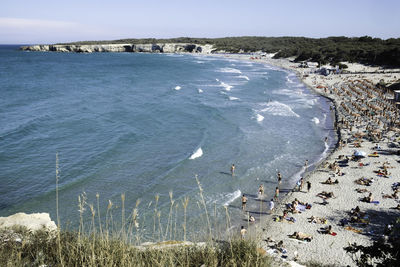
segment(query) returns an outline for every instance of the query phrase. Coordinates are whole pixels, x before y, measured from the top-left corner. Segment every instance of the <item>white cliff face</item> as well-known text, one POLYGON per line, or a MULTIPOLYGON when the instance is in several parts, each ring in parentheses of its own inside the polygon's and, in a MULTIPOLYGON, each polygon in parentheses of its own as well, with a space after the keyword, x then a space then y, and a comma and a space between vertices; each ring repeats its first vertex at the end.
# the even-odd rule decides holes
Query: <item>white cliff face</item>
POLYGON ((57 229, 55 222, 51 220, 49 213, 39 213, 29 214, 21 213, 17 213, 7 217, 0 217, 0 229, 4 228, 8 228, 14 226, 22 226, 26 227, 30 230, 34 231, 45 228, 52 231, 57 229))
POLYGON ((66 52, 90 53, 97 52, 136 52, 159 53, 195 53, 208 54, 212 53, 214 49, 212 45, 208 44, 204 45, 193 44, 187 43, 160 43, 158 44, 109 44, 87 45, 43 45, 25 46, 21 47, 21 50, 26 51, 43 51, 66 52))

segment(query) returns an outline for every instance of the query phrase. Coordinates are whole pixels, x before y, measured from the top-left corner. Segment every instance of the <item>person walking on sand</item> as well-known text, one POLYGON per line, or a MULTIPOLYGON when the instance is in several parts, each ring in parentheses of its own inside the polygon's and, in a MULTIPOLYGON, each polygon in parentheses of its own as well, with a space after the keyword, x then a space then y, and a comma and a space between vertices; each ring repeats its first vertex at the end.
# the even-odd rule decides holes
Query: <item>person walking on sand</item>
POLYGON ((276 187, 275 192, 274 198, 276 202, 277 201, 279 197, 279 187, 276 187))
POLYGON ((273 213, 275 204, 272 198, 269 203, 269 207, 270 213, 271 215, 273 213))
POLYGON ((232 164, 230 171, 231 171, 231 175, 234 176, 235 172, 235 164, 232 164))
POLYGON ((247 201, 247 197, 245 197, 244 193, 242 196, 242 200, 241 198, 242 202, 242 210, 244 211, 246 208, 247 201))
POLYGON ((282 178, 282 176, 280 172, 278 171, 277 175, 278 183, 279 184, 281 184, 282 178))
POLYGON ((304 185, 304 181, 303 177, 301 177, 300 182, 299 192, 300 191, 302 191, 304 185))
POLYGON ((241 233, 241 239, 244 239, 246 235, 247 231, 244 227, 245 226, 241 226, 240 235, 241 233))
POLYGON ((311 182, 307 181, 307 191, 309 192, 311 188, 311 182))
POLYGON ((262 198, 264 194, 264 187, 262 183, 259 187, 258 191, 259 197, 260 198, 262 198))

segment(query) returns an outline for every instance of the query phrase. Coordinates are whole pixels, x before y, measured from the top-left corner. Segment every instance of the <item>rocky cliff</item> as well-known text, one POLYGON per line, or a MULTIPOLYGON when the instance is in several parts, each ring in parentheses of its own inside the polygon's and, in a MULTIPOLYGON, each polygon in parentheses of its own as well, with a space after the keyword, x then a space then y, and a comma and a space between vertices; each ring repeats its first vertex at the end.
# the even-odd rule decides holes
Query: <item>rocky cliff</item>
POLYGON ((21 47, 21 50, 26 51, 43 51, 66 52, 90 53, 95 52, 137 52, 160 53, 197 53, 208 54, 213 52, 213 45, 208 44, 204 45, 193 44, 187 43, 162 43, 158 44, 110 44, 88 45, 41 45, 25 46, 21 47))

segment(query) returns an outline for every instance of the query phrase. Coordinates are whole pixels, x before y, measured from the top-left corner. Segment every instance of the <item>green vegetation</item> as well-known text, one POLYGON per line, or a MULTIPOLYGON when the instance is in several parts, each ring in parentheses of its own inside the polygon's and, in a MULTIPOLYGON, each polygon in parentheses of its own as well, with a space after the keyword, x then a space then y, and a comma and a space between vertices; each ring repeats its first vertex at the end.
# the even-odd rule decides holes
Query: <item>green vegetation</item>
POLYGON ((259 51, 270 53, 276 53, 275 58, 290 57, 296 57, 295 61, 301 61, 308 60, 323 63, 327 63, 336 64, 344 61, 395 67, 400 67, 400 38, 393 38, 384 40, 367 36, 350 38, 346 37, 333 37, 314 39, 316 38, 296 37, 248 37, 205 38, 192 38, 186 37, 166 39, 125 39, 110 41, 89 41, 73 43, 74 44, 98 44, 121 43, 141 44, 150 43, 185 43, 208 44, 213 44, 218 52, 224 51, 230 53, 249 53, 259 51))
MULTIPOLYGON (((183 240, 186 241, 187 232, 186 223, 186 210, 189 203, 189 198, 185 197, 180 201, 175 200, 171 191, 170 195, 170 209, 166 222, 162 223, 161 218, 161 212, 158 208, 159 202, 159 194, 155 196, 152 238, 155 242, 144 246, 143 233, 138 220, 140 200, 137 200, 135 206, 130 214, 125 215, 125 194, 121 194, 121 213, 120 222, 115 220, 112 213, 114 204, 109 200, 105 217, 100 217, 99 194, 96 194, 96 205, 88 203, 85 192, 78 196, 78 204, 80 217, 78 230, 70 231, 61 229, 58 214, 58 198, 59 160, 57 152, 56 157, 56 180, 57 230, 51 231, 44 229, 33 232, 23 227, 16 227, 0 230, 0 258, 1 266, 147 266, 271 266, 271 258, 265 255, 265 251, 257 247, 256 241, 250 238, 242 239, 228 232, 223 240, 216 240, 216 235, 212 233, 210 216, 208 214, 201 184, 196 175, 200 198, 199 207, 204 208, 207 221, 204 238, 206 242, 194 244, 180 241, 176 234, 179 227, 176 223, 176 216, 178 207, 182 207, 184 212, 183 229, 183 240)), ((230 228, 229 216, 227 213, 227 222, 225 231, 230 228)))
POLYGON ((76 232, 61 231, 60 234, 52 233, 45 230, 40 230, 33 233, 23 228, 10 229, 0 231, 0 261, 3 266, 125 266, 240 266, 270 266, 270 259, 259 254, 255 241, 237 239, 216 245, 211 243, 204 246, 179 246, 161 249, 154 248, 142 249, 132 246, 119 237, 110 238, 105 235, 87 234, 83 235, 76 232))
POLYGON ((390 227, 386 227, 385 232, 385 237, 380 238, 379 240, 375 240, 372 245, 368 246, 358 245, 355 243, 351 244, 347 247, 344 248, 347 252, 351 254, 355 263, 359 266, 379 266, 384 267, 395 266, 399 266, 400 260, 400 218, 398 218, 394 224, 390 227))

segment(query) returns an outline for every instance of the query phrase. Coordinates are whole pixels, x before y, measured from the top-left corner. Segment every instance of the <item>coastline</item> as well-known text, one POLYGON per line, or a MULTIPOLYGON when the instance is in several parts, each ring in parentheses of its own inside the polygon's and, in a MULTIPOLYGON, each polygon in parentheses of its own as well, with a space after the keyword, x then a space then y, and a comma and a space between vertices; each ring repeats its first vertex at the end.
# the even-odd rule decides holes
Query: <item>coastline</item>
MULTIPOLYGON (((378 143, 382 148, 378 158, 368 157, 352 162, 342 168, 344 176, 332 176, 339 181, 339 185, 325 185, 320 183, 332 175, 332 171, 323 167, 323 162, 312 172, 305 175, 305 180, 312 183, 310 193, 300 192, 292 192, 286 195, 282 203, 289 203, 296 198, 302 201, 313 205, 311 209, 306 211, 302 214, 289 215, 297 219, 293 224, 282 222, 274 222, 270 216, 262 226, 264 232, 259 236, 261 245, 265 250, 279 257, 283 256, 271 249, 271 243, 264 240, 283 241, 283 246, 288 250, 287 259, 297 259, 301 262, 316 262, 322 264, 330 264, 339 266, 348 265, 355 265, 350 255, 345 252, 343 247, 355 242, 359 244, 368 245, 372 243, 372 239, 380 238, 383 234, 384 226, 399 214, 390 210, 399 203, 394 199, 384 199, 382 195, 391 193, 391 184, 398 181, 399 166, 396 156, 391 154, 390 137, 395 133, 388 131, 379 142, 372 142, 368 140, 360 140, 360 148, 346 141, 357 134, 365 132, 370 122, 368 118, 363 117, 358 124, 354 123, 356 127, 360 127, 356 131, 343 125, 339 125, 339 117, 351 120, 353 116, 346 116, 339 108, 343 102, 358 100, 357 97, 335 94, 334 88, 343 84, 353 84, 356 80, 367 79, 372 79, 372 84, 377 84, 376 79, 396 79, 395 75, 380 74, 370 75, 334 75, 326 78, 318 74, 310 74, 305 79, 303 71, 290 66, 288 61, 285 68, 296 72, 302 82, 315 92, 330 99, 335 107, 335 116, 337 128, 338 142, 336 148, 327 156, 325 161, 331 163, 338 161, 343 156, 351 156, 355 149, 361 149, 368 154, 375 152, 374 147, 378 143), (363 228, 352 225, 348 228, 340 226, 342 220, 349 217, 347 212, 358 206, 370 216, 370 223, 363 228), (365 186, 355 185, 354 180, 362 177, 372 177, 375 181, 368 189, 376 200, 381 201, 377 205, 361 202, 360 198, 365 197, 366 193, 362 194, 354 192, 358 188, 365 189, 365 186), (310 216, 326 218, 337 234, 333 236, 318 233, 319 229, 325 225, 312 224, 307 221, 310 216), (306 244, 295 239, 288 238, 287 236, 297 231, 312 235, 314 240, 306 244), (328 200, 329 205, 319 205, 323 201, 315 195, 323 191, 332 191, 337 198, 328 200), (373 172, 381 168, 384 162, 389 162, 391 178, 383 178, 378 176, 373 172), (324 92, 323 87, 331 88, 331 92, 324 92)), ((281 204, 274 214, 281 215, 285 207, 281 204)), ((385 125, 379 125, 379 129, 384 129, 385 125)), ((275 64, 281 67, 283 64, 275 64)))
POLYGON ((368 245, 374 240, 382 238, 385 225, 391 223, 393 219, 399 216, 399 211, 394 209, 400 202, 396 199, 383 197, 392 193, 392 183, 399 182, 400 170, 395 141, 399 137, 393 129, 385 131, 388 125, 387 118, 399 118, 389 114, 398 114, 398 111, 387 111, 387 106, 380 108, 378 105, 390 105, 386 95, 379 95, 374 86, 382 79, 386 82, 392 82, 398 78, 395 72, 376 73, 378 67, 369 67, 358 64, 350 64, 349 68, 357 74, 333 75, 325 77, 319 74, 308 73, 311 69, 299 69, 287 59, 279 59, 263 58, 249 60, 250 55, 221 55, 226 57, 267 64, 296 73, 300 81, 304 83, 310 90, 330 100, 334 107, 335 124, 337 128, 337 140, 335 148, 327 154, 326 158, 317 163, 313 171, 305 173, 304 180, 311 182, 312 186, 309 194, 305 188, 301 191, 292 191, 283 196, 272 215, 264 216, 261 221, 249 228, 251 236, 257 238, 260 247, 278 260, 288 261, 293 260, 304 263, 314 262, 318 264, 338 266, 356 266, 350 254, 346 254, 343 248, 352 243, 368 245), (276 222, 272 219, 282 215, 287 204, 292 202, 296 197, 299 201, 311 204, 312 208, 301 213, 288 214, 297 222, 276 222), (326 167, 324 163, 332 164, 346 157, 351 157, 355 150, 361 150, 368 155, 377 152, 378 157, 365 157, 339 166, 343 175, 339 176, 333 171, 326 167), (366 224, 362 225, 347 223, 350 210, 358 206, 368 219, 366 224), (376 116, 370 118, 359 110, 358 104, 354 104, 355 109, 347 113, 342 107, 352 106, 353 102, 366 103, 368 109, 376 107, 376 116), (295 232, 300 232, 313 236, 312 242, 299 241, 288 237, 295 232), (368 187, 354 183, 358 178, 373 178, 373 184, 368 187), (307 219, 312 216, 327 219, 327 224, 309 223, 307 219), (323 192, 333 192, 335 197, 326 200, 327 204, 316 194, 323 192), (359 200, 367 196, 370 191, 378 204, 366 203, 359 200), (377 170, 381 170, 385 167, 384 162, 388 168, 390 174, 385 178, 376 174, 377 170), (335 236, 320 233, 321 228, 331 225, 335 236), (372 106, 362 98, 368 99, 371 95, 378 99, 377 106, 372 106), (367 135, 376 132, 382 135, 379 140, 368 140, 367 135), (329 177, 340 182, 335 185, 321 184, 329 177), (275 248, 279 241, 283 242, 284 253, 275 248), (363 193, 356 193, 356 189, 369 190, 363 193), (361 97, 364 92, 360 89, 365 88, 365 96, 361 97), (379 144, 380 150, 373 149, 379 144), (371 125, 375 125, 375 129, 370 130, 371 125))
MULTIPOLYGON (((237 59, 243 61, 260 63, 261 64, 265 64, 294 73, 301 83, 302 83, 311 91, 317 95, 326 99, 330 101, 331 104, 333 104, 334 108, 332 113, 334 121, 337 121, 338 114, 337 113, 336 103, 334 99, 317 91, 303 80, 301 73, 294 69, 289 66, 290 62, 286 59, 270 59, 266 61, 261 59, 250 59, 249 55, 237 54, 215 54, 211 55, 206 56, 212 56, 230 58, 237 59)), ((338 129, 334 131, 334 136, 335 141, 330 144, 327 150, 323 152, 320 159, 312 163, 309 167, 307 171, 303 167, 288 179, 291 180, 293 188, 295 185, 295 180, 292 179, 303 177, 306 182, 308 178, 315 171, 319 168, 321 164, 329 158, 338 149, 338 145, 341 138, 340 130, 338 129), (321 157, 325 153, 326 153, 324 157, 321 157)), ((260 223, 261 222, 257 222, 249 225, 249 231, 251 236, 256 237, 258 229, 256 228, 263 228, 263 223, 261 227, 259 227, 260 223)), ((292 191, 282 193, 279 199, 279 203, 283 203, 287 201, 290 197, 292 191)), ((272 221, 271 215, 265 215, 260 218, 263 220, 267 219, 272 221)), ((268 200, 264 199, 266 206, 268 206, 268 200)))

